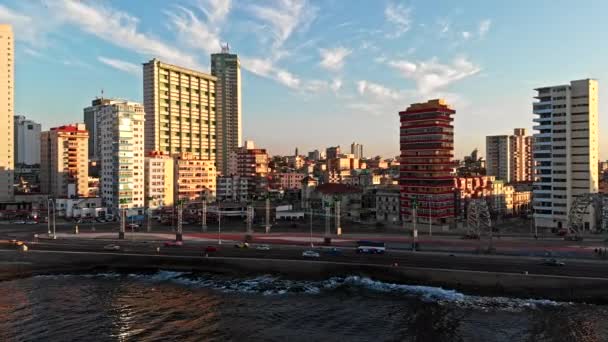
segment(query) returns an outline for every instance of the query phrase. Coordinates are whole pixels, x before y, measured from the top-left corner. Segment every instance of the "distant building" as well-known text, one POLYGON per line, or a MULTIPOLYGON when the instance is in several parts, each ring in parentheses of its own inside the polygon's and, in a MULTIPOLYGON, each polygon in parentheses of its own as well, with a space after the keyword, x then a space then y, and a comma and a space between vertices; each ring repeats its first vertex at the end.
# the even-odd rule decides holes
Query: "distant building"
POLYGON ((236 175, 232 176, 217 176, 216 196, 217 200, 221 202, 229 201, 230 202, 245 202, 253 198, 255 190, 255 181, 250 177, 242 177, 236 175))
POLYGON ((396 223, 400 221, 400 189, 398 185, 396 186, 386 186, 378 188, 375 194, 376 198, 375 203, 376 220, 382 222, 396 223))
POLYGON ((363 146, 364 145, 353 142, 351 145, 351 154, 353 154, 357 159, 361 159, 364 157, 363 152, 363 146))
POLYGON ((325 158, 328 159, 334 159, 338 157, 341 153, 340 146, 336 146, 334 147, 330 147, 326 148, 325 158))
POLYGON ((308 159, 312 160, 313 161, 317 161, 321 159, 321 156, 319 150, 313 150, 315 151, 308 152, 308 159))
POLYGON ((39 145, 41 149, 40 178, 42 192, 56 198, 65 198, 86 197, 89 195, 88 184, 88 134, 84 124, 74 124, 57 127, 41 133, 39 145))
POLYGON ((170 156, 159 152, 150 152, 145 158, 145 187, 145 204, 146 208, 155 208, 168 206, 172 206, 174 202, 174 161, 170 156))
POLYGON ((533 180, 532 159, 532 155, 531 151, 532 145, 532 136, 526 136, 526 130, 523 128, 516 128, 513 135, 486 136, 486 161, 487 159, 486 173, 506 182, 529 182, 533 180))
POLYGON ((144 199, 144 108, 140 103, 126 101, 104 105, 100 108, 98 114, 98 120, 101 172, 100 176, 101 190, 101 196, 105 205, 111 214, 118 214, 120 208, 136 209, 139 214, 143 214, 144 199))
POLYGON ((290 190, 301 190, 302 186, 302 180, 307 176, 303 173, 291 172, 286 172, 284 173, 277 173, 272 175, 278 179, 278 182, 281 189, 290 190))
POLYGON ((40 165, 40 143, 41 125, 31 120, 27 120, 25 116, 18 115, 14 117, 14 139, 15 153, 14 157, 15 165, 40 165))
POLYGON ((169 64, 153 59, 143 65, 144 104, 145 108, 145 152, 159 151, 174 156, 183 153, 192 153, 195 158, 206 160, 216 160, 216 77, 205 73, 169 64))
MULTIPOLYGON (((538 88, 533 105, 535 129, 533 150, 535 176, 533 198, 535 224, 539 229, 566 228, 572 203, 576 197, 588 193, 598 193, 598 153, 599 149, 598 96, 598 81, 591 79, 570 81, 570 84, 538 88)), ((583 219, 585 229, 595 230, 595 214, 591 207, 583 219)))
POLYGON ((12 201, 14 197, 13 191, 14 175, 14 128, 14 73, 15 57, 14 53, 15 49, 12 26, 7 24, 0 24, 0 110, 1 115, 0 123, 0 201, 12 201))
POLYGON ((402 218, 412 220, 413 208, 417 208, 417 217, 440 224, 446 224, 453 220, 454 214, 453 187, 453 172, 455 165, 453 158, 454 149, 452 116, 456 112, 440 98, 423 103, 412 104, 404 111, 400 112, 401 130, 400 129, 401 155, 400 175, 402 218))
POLYGON ((269 171, 268 164, 268 155, 265 149, 255 148, 253 141, 246 141, 245 145, 234 150, 230 153, 228 172, 229 175, 235 175, 243 177, 263 177, 267 175, 269 171))
POLYGON ((242 145, 242 106, 241 83, 240 60, 236 54, 229 53, 228 46, 222 48, 222 53, 215 53, 211 55, 211 74, 217 78, 216 85, 216 113, 217 123, 216 148, 217 168, 220 173, 226 175, 228 171, 228 161, 231 151, 242 145))
POLYGON ((175 203, 181 200, 192 201, 199 201, 204 198, 211 199, 215 198, 216 194, 216 173, 215 160, 206 160, 198 159, 189 153, 183 153, 179 156, 175 157, 174 172, 175 203))

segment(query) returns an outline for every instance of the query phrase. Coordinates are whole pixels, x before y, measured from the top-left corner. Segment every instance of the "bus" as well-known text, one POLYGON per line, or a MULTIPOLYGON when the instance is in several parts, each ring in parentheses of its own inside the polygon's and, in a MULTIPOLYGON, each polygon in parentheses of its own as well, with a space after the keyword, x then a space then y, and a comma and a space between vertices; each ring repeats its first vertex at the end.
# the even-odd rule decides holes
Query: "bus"
POLYGON ((357 249, 357 253, 374 254, 384 254, 386 251, 385 243, 383 242, 365 241, 358 241, 357 244, 358 245, 357 249))

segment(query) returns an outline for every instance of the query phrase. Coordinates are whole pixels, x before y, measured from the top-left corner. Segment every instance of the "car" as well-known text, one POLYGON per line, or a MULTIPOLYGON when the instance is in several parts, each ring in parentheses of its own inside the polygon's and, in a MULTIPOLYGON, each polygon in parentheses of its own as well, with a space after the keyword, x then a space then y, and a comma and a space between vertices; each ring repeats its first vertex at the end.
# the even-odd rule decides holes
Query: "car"
POLYGON ((183 241, 167 241, 163 243, 164 248, 165 247, 179 247, 183 246, 183 241))
POLYGON ((11 223, 15 224, 26 224, 26 221, 22 220, 16 220, 11 223))
POLYGON ((334 247, 327 249, 325 252, 327 255, 338 256, 342 255, 342 250, 339 249, 335 247, 334 247))
POLYGON ((38 223, 38 222, 34 220, 30 220, 26 221, 26 224, 31 225, 39 224, 38 223))
POLYGON ((320 256, 321 255, 317 252, 310 250, 306 250, 308 251, 304 251, 302 254, 303 257, 314 258, 319 258, 320 256))
POLYGON ((136 230, 140 228, 140 225, 135 223, 131 223, 127 225, 128 230, 129 229, 136 230))
POLYGON ((120 250, 120 246, 115 244, 108 244, 103 247, 104 250, 113 250, 115 251, 120 250))
POLYGON ((206 247, 204 251, 207 253, 211 253, 216 252, 219 250, 218 247, 210 245, 206 247))
POLYGON ((578 235, 566 235, 564 238, 565 241, 582 241, 583 239, 583 237, 578 235))
POLYGON ((237 248, 249 248, 249 244, 246 242, 242 243, 240 243, 233 245, 237 248))
POLYGON ((560 267, 565 266, 565 263, 557 260, 558 259, 552 258, 550 259, 545 259, 542 264, 548 266, 556 266, 560 267))
POLYGON ((104 223, 107 221, 103 218, 96 218, 96 221, 100 223, 104 223))
POLYGON ((13 239, 9 241, 10 243, 11 244, 15 246, 20 246, 24 245, 24 242, 20 240, 13 239))
POLYGON ((267 251, 271 249, 272 248, 268 245, 264 244, 265 245, 259 245, 255 248, 258 250, 262 250, 267 251))
POLYGON ((559 229, 556 234, 559 236, 564 236, 568 234, 569 233, 568 229, 562 228, 563 229, 559 229))

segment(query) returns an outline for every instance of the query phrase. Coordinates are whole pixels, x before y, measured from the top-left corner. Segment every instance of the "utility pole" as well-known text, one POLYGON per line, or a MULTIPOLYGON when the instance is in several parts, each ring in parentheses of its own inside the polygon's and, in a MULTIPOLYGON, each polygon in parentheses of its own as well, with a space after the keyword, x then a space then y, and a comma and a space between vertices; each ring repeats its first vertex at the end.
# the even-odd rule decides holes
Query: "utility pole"
POLYGON ((341 208, 341 201, 339 200, 338 199, 335 203, 335 212, 336 218, 335 216, 336 231, 338 236, 341 235, 342 231, 342 229, 340 223, 340 218, 341 212, 340 214, 341 208))
POLYGON ((48 231, 47 233, 50 238, 51 234, 51 216, 50 212, 51 208, 50 202, 51 204, 52 199, 48 198, 47 199, 47 223, 48 231))
POLYGON ((178 202, 177 224, 176 237, 176 241, 182 241, 183 239, 182 229, 183 221, 183 199, 178 202))
POLYGON ((429 200, 429 218, 428 216, 429 224, 429 237, 432 237, 432 213, 431 200, 429 200))
POLYGON ((418 233, 417 228, 417 198, 413 197, 411 202, 412 206, 413 226, 413 236, 412 251, 416 251, 418 233))
POLYGON ((331 206, 330 208, 329 206, 325 208, 325 238, 324 236, 325 243, 331 243, 330 231, 331 213, 331 206))
POLYGON ((218 244, 220 245, 222 244, 221 235, 221 204, 222 203, 218 202, 217 210, 218 218, 218 244))
POLYGON ((153 199, 153 197, 149 197, 148 200, 147 217, 147 231, 148 233, 151 232, 151 212, 150 201, 154 200, 153 199))
POLYGON ((265 202, 266 206, 265 210, 266 218, 265 216, 266 222, 265 231, 267 235, 270 231, 270 226, 271 228, 270 221, 270 200, 269 196, 267 196, 265 202))
POLYGON ((313 212, 311 207, 309 210, 310 217, 309 217, 310 235, 310 244, 311 248, 314 247, 312 234, 313 220, 313 212))
POLYGON ((207 202, 206 195, 202 200, 201 222, 202 227, 201 225, 202 232, 206 232, 207 230, 207 202))
POLYGON ((251 241, 253 232, 252 231, 252 225, 254 213, 254 209, 253 206, 249 205, 248 207, 247 205, 247 213, 246 220, 247 228, 246 235, 246 241, 251 241))

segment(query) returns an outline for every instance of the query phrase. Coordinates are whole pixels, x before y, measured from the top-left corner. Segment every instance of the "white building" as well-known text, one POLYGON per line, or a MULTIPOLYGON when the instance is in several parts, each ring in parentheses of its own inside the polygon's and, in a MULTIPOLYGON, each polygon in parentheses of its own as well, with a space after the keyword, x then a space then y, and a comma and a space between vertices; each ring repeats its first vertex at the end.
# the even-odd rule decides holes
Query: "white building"
POLYGON ((41 125, 31 120, 27 120, 25 116, 18 115, 14 117, 14 144, 15 148, 14 155, 14 160, 16 165, 33 165, 40 164, 40 143, 41 125))
MULTIPOLYGON (((533 121, 536 122, 533 146, 535 178, 533 196, 533 203, 535 223, 538 228, 566 228, 568 223, 568 214, 573 201, 579 195, 598 192, 598 81, 591 79, 573 81, 565 85, 537 88, 536 102, 533 103, 533 111, 536 116, 533 121)), ((584 221, 585 228, 595 229, 595 220, 592 219, 594 213, 590 213, 584 221)))
POLYGON ((110 99, 101 97, 103 98, 96 98, 91 102, 91 106, 84 108, 83 112, 84 116, 84 122, 86 126, 86 130, 89 132, 88 149, 88 158, 91 159, 96 160, 100 158, 99 132, 98 127, 98 111, 105 106, 115 103, 125 102, 125 100, 119 99, 110 99))
POLYGON ((14 118, 14 68, 15 62, 14 49, 15 49, 12 29, 11 25, 4 24, 0 24, 0 113, 2 113, 0 120, 0 201, 10 201, 13 199, 14 167, 14 126, 13 122, 14 118))
POLYGON ((513 135, 508 135, 486 136, 486 166, 487 174, 495 177, 508 183, 513 182, 528 182, 533 180, 532 159, 532 155, 531 151, 532 145, 532 136, 526 136, 526 129, 522 128, 516 128, 513 135))
POLYGON ((99 111, 98 124, 99 131, 101 172, 100 177, 101 189, 100 193, 105 205, 112 214, 116 214, 119 208, 142 208, 141 213, 143 213, 144 201, 144 109, 140 103, 126 101, 102 106, 99 111))
POLYGON ((244 202, 248 200, 253 193, 255 185, 255 181, 248 177, 232 176, 221 176, 217 178, 216 197, 218 201, 223 201, 244 202))
POLYGON ((145 157, 145 204, 147 208, 155 208, 173 205, 174 195, 174 159, 167 155, 157 152, 152 152, 145 157))

